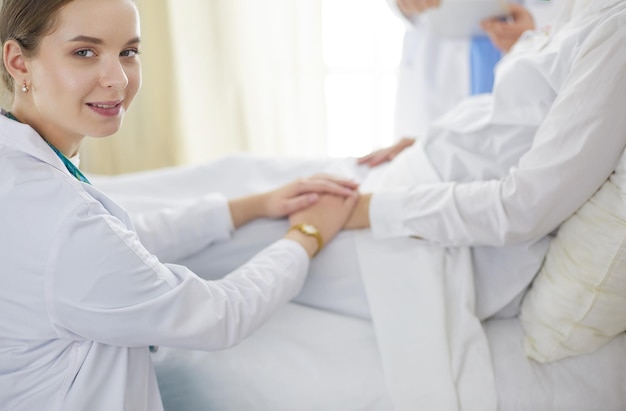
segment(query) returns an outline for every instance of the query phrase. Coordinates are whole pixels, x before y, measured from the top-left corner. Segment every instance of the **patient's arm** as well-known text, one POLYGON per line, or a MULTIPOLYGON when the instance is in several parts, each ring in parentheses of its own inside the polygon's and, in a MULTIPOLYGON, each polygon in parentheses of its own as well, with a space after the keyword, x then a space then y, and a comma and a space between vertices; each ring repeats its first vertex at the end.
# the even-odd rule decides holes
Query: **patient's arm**
POLYGON ((359 196, 359 198, 355 207, 344 227, 344 229, 362 229, 370 227, 369 212, 369 208, 371 197, 371 193, 367 193, 359 196))

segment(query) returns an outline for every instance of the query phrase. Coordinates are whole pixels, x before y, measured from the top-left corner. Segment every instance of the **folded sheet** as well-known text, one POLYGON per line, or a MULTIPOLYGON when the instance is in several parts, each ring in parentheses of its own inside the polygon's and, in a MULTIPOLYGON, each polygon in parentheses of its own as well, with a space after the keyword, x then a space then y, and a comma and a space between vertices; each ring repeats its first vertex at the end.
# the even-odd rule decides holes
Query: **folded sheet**
MULTIPOLYGON (((370 230, 362 230, 357 237, 357 248, 361 273, 368 299, 388 388, 396 411, 422 410, 455 411, 472 410, 495 411, 497 400, 489 347, 480 321, 475 312, 475 296, 471 253, 468 247, 448 248, 432 245, 427 242, 410 238, 386 239, 380 242, 373 238, 370 230)), ((390 167, 371 173, 362 184, 362 190, 375 192, 380 189, 437 181, 438 177, 424 153, 416 150, 411 156, 400 154, 390 167)))

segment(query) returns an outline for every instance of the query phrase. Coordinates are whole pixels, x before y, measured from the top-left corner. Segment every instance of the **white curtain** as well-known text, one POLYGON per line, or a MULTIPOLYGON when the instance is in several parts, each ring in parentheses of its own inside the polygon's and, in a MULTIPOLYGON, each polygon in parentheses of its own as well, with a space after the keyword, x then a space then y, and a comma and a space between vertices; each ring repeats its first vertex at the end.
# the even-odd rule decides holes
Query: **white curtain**
POLYGON ((119 134, 103 141, 89 141, 81 152, 82 165, 87 171, 101 173, 119 173, 179 164, 196 163, 230 153, 243 151, 275 155, 323 155, 326 151, 325 131, 324 76, 321 41, 321 0, 138 0, 142 20, 144 85, 119 134))

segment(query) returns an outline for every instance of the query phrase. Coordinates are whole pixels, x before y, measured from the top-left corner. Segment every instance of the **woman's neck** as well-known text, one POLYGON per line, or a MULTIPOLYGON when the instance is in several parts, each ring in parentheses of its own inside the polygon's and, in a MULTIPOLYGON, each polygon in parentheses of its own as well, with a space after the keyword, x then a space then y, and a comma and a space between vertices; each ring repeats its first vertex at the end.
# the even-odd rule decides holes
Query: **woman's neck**
POLYGON ((69 159, 77 155, 79 151, 81 143, 84 137, 79 137, 75 139, 72 139, 52 133, 48 133, 45 131, 45 127, 39 127, 38 122, 19 110, 15 108, 9 112, 20 122, 28 125, 34 129, 42 138, 44 141, 53 146, 65 156, 69 159))

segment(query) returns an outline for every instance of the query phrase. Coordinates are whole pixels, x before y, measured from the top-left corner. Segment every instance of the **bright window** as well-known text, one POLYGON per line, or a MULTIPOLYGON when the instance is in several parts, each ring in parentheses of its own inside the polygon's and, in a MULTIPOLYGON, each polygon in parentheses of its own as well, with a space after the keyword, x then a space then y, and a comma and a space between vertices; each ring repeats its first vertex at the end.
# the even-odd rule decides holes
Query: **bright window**
POLYGON ((333 156, 356 156, 365 154, 376 148, 389 145, 392 141, 393 129, 393 118, 396 83, 396 71, 400 57, 403 29, 403 24, 390 10, 385 0, 322 0, 323 57, 326 68, 325 87, 327 110, 327 123, 328 155, 333 156))

